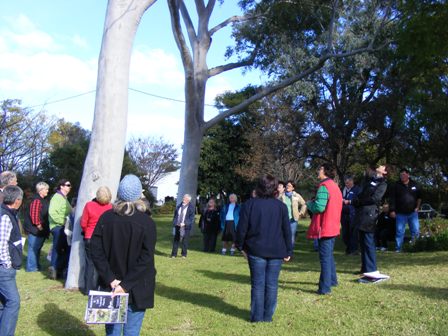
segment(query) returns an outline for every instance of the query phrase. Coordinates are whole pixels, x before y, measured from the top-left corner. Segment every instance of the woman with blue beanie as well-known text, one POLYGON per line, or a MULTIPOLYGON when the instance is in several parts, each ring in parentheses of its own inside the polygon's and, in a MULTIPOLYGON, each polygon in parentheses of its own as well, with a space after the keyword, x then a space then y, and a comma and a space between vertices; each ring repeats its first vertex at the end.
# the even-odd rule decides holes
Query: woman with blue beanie
POLYGON ((156 232, 155 223, 145 212, 146 208, 145 203, 141 200, 142 184, 136 175, 126 175, 119 184, 117 198, 112 209, 105 212, 99 219, 91 238, 91 256, 99 275, 100 285, 103 289, 119 293, 129 293, 129 303, 127 323, 123 324, 106 324, 106 335, 135 335, 139 335, 144 317, 147 308, 153 308, 154 304, 155 279, 156 273, 154 262, 154 255, 156 240, 156 232))

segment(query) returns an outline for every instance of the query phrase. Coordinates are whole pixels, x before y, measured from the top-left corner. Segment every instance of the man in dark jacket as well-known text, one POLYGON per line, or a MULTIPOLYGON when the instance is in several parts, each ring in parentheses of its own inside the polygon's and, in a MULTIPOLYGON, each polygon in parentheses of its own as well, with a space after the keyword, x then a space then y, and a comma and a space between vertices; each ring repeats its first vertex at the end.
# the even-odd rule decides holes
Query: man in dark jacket
POLYGON ((361 273, 369 273, 377 271, 376 259, 375 232, 379 211, 379 206, 381 205, 382 199, 386 191, 387 187, 384 176, 387 174, 385 166, 381 165, 376 168, 370 166, 367 171, 367 175, 360 192, 357 198, 353 199, 352 203, 356 209, 355 220, 358 227, 361 252, 361 273))
POLYGON ((358 255, 358 230, 355 224, 355 208, 351 203, 353 199, 357 197, 360 190, 358 186, 354 184, 354 180, 353 177, 348 175, 344 179, 345 186, 342 191, 343 199, 343 204, 341 218, 342 237, 345 245, 346 245, 346 254, 354 255, 358 255))
POLYGON ((23 192, 19 187, 10 185, 3 188, 3 204, 1 204, 0 231, 0 299, 1 303, 0 312, 0 335, 14 335, 19 313, 20 305, 20 298, 16 282, 16 271, 21 268, 22 258, 22 240, 17 215, 17 211, 21 206, 23 198, 23 192))
POLYGON ((410 229, 412 242, 419 237, 419 226, 418 213, 421 203, 421 193, 420 189, 414 181, 410 177, 410 172, 404 168, 400 170, 400 181, 396 182, 390 194, 390 215, 392 218, 396 218, 396 253, 401 251, 404 238, 406 222, 408 224, 410 229))
POLYGON ((173 246, 171 256, 171 258, 175 258, 177 256, 179 244, 180 242, 182 245, 182 249, 181 254, 184 259, 187 255, 188 241, 189 235, 193 225, 195 218, 195 209, 191 201, 191 196, 188 194, 184 194, 182 203, 177 206, 173 218, 173 225, 174 231, 173 246))

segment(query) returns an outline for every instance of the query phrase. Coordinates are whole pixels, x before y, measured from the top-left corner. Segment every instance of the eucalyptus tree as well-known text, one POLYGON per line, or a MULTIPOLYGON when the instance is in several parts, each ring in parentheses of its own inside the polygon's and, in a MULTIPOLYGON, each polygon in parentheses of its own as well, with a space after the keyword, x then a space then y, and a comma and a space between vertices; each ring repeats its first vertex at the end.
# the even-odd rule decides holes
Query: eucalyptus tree
POLYGON ((65 287, 71 288, 83 287, 84 250, 79 222, 85 203, 93 197, 98 187, 105 185, 109 187, 114 195, 118 187, 119 179, 122 167, 126 140, 128 101, 129 70, 132 46, 139 23, 144 13, 157 0, 108 0, 101 49, 98 62, 98 73, 93 124, 89 148, 84 166, 76 210, 68 275, 65 287))
POLYGON ((211 17, 216 5, 216 0, 194 0, 197 19, 196 26, 193 22, 189 7, 181 0, 168 0, 174 37, 180 53, 184 69, 185 83, 185 116, 184 139, 178 196, 187 193, 195 195, 197 191, 198 166, 201 144, 205 131, 227 117, 239 113, 253 103, 306 77, 322 67, 329 59, 342 58, 380 49, 389 42, 378 38, 385 26, 390 23, 391 16, 390 6, 387 1, 351 1, 325 0, 313 2, 273 0, 253 1, 239 1, 245 14, 241 16, 233 16, 213 27, 209 27, 211 17), (208 121, 204 120, 204 103, 207 81, 213 77, 234 69, 248 67, 252 65, 257 66, 271 74, 272 81, 236 106, 223 111, 208 121), (227 54, 238 54, 238 61, 209 68, 207 64, 207 55, 212 45, 214 34, 230 24, 234 25, 234 36, 237 42, 234 48, 229 48, 227 54), (274 72, 270 65, 274 59, 282 58, 286 49, 293 52, 286 53, 296 65, 296 71, 286 76, 274 72), (358 16, 369 23, 373 29, 366 32, 353 30, 345 23, 353 20, 353 16, 358 16), (342 48, 341 40, 350 34, 361 35, 358 44, 342 48))

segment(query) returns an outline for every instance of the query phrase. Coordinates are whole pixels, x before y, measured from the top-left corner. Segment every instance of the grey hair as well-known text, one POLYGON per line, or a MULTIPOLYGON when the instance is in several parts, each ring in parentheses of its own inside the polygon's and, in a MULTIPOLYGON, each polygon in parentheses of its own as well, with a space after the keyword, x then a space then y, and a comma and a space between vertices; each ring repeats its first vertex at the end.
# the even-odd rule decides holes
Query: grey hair
POLYGON ((141 212, 145 212, 147 209, 146 204, 140 199, 136 201, 132 202, 122 201, 124 200, 117 199, 114 204, 113 206, 114 212, 121 216, 132 216, 135 212, 136 210, 141 212))
POLYGON ((190 194, 184 194, 183 198, 184 197, 186 197, 191 201, 192 198, 190 194))
POLYGON ((37 193, 38 193, 45 189, 49 189, 49 185, 45 182, 40 182, 36 184, 36 188, 35 188, 37 193))
POLYGON ((11 181, 15 178, 17 178, 17 174, 12 171, 3 171, 0 175, 0 187, 4 187, 10 184, 11 181))
POLYGON ((3 189, 4 198, 3 203, 6 205, 13 205, 16 200, 23 199, 23 192, 21 188, 17 186, 13 186, 9 185, 3 189))
POLYGON ((235 197, 235 201, 237 202, 238 201, 238 197, 235 193, 231 193, 229 196, 229 200, 232 196, 235 197))

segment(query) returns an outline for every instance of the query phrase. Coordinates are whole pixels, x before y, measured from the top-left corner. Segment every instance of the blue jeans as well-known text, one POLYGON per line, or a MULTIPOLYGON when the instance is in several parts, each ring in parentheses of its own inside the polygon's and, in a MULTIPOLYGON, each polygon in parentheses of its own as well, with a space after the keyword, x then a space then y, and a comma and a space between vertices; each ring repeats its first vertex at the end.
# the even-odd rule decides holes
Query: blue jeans
POLYGON ((320 238, 318 241, 318 247, 321 270, 319 282, 318 294, 327 294, 331 293, 331 287, 338 285, 337 279, 336 270, 333 253, 335 242, 335 236, 330 238, 320 238))
POLYGON ((146 310, 145 309, 141 310, 136 309, 133 305, 129 304, 128 308, 127 317, 127 323, 123 324, 106 324, 105 327, 107 336, 120 336, 122 335, 127 336, 136 336, 140 335, 140 332, 146 310))
POLYGON ((362 261, 361 270, 362 273, 371 272, 377 271, 376 256, 376 250, 374 233, 366 232, 359 230, 359 234, 361 253, 361 263, 362 261))
POLYGON ((26 271, 29 272, 34 272, 40 270, 40 262, 39 262, 41 250, 45 240, 45 237, 41 237, 33 235, 34 234, 29 234, 28 237, 28 249, 26 267, 26 271))
POLYGON ((419 226, 418 213, 414 212, 410 214, 396 214, 396 250, 401 251, 405 233, 406 222, 408 223, 411 235, 411 239, 413 240, 419 237, 419 226))
POLYGON ((16 283, 16 270, 12 268, 4 268, 0 266, 0 299, 1 303, 0 308, 0 335, 11 336, 9 335, 14 335, 19 313, 20 305, 20 298, 16 283))
POLYGON ((293 250, 294 248, 296 235, 298 223, 295 221, 291 221, 290 224, 291 231, 292 245, 293 250))
POLYGON ((283 261, 282 259, 268 259, 255 256, 249 254, 248 261, 250 270, 251 282, 251 309, 250 318, 251 322, 271 322, 276 308, 277 302, 278 280, 283 261))

